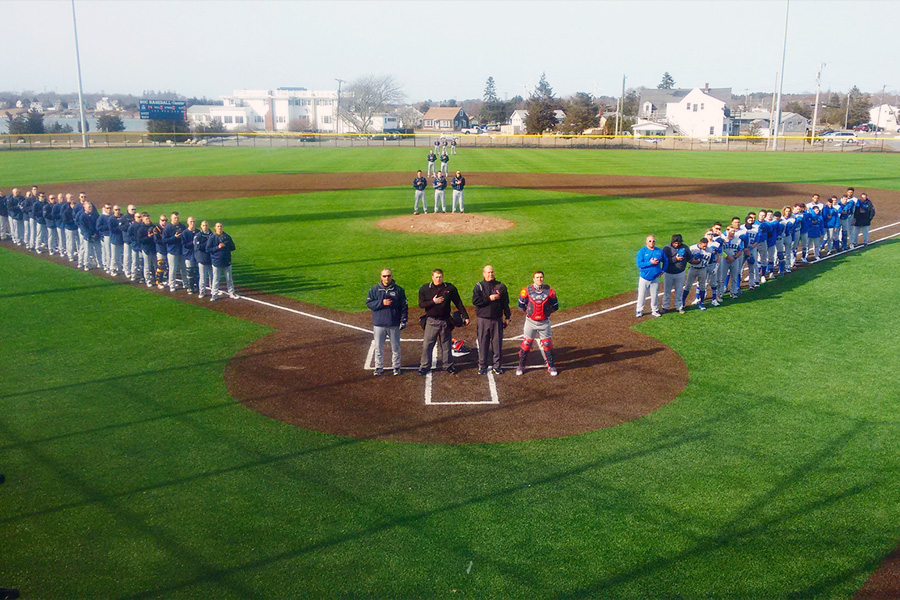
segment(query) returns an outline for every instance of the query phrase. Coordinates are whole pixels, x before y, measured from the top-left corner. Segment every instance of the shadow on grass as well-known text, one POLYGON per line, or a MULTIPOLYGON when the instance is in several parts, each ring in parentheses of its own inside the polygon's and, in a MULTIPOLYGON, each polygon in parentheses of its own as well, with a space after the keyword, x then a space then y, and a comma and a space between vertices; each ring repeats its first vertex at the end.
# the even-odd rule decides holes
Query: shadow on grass
POLYGON ((106 281, 90 285, 69 287, 65 288, 48 289, 33 291, 20 292, 5 294, 0 294, 0 299, 4 299, 20 297, 35 296, 39 296, 51 294, 63 294, 67 293, 93 289, 98 289, 124 285, 130 284, 130 282, 124 281, 106 281))
POLYGON ((296 266, 276 268, 258 268, 238 262, 233 264, 233 272, 235 280, 241 285, 257 290, 270 292, 283 295, 293 293, 322 290, 339 287, 337 283, 328 283, 318 280, 306 279, 299 273, 296 266))
MULTIPOLYGON (((822 447, 808 459, 789 472, 774 486, 750 502, 732 518, 720 526, 715 534, 698 537, 690 547, 668 556, 661 556, 647 560, 631 568, 597 581, 593 584, 562 594, 566 598, 593 598, 605 593, 610 593, 616 586, 625 585, 670 567, 681 561, 693 559, 727 547, 743 543, 747 539, 762 535, 775 526, 781 525, 874 488, 875 484, 849 486, 842 490, 836 489, 832 493, 800 503, 769 517, 760 517, 769 513, 771 504, 808 480, 812 474, 825 469, 822 465, 840 454, 841 449, 871 429, 872 425, 864 423, 855 423, 844 433, 822 447)), ((766 397, 754 402, 775 402, 774 398, 766 397)), ((817 585, 810 590, 819 590, 817 585)))

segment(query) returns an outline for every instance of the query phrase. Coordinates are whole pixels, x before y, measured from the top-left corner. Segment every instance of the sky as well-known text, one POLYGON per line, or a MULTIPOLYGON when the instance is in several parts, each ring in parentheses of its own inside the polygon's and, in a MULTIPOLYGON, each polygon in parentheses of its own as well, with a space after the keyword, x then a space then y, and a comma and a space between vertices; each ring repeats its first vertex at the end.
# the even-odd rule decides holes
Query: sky
MULTIPOLYGON (((172 90, 184 95, 216 98, 241 88, 304 87, 308 89, 336 89, 336 78, 350 81, 364 75, 393 75, 410 101, 481 98, 487 77, 493 76, 500 98, 527 94, 544 72, 557 97, 581 92, 618 97, 624 74, 627 87, 655 87, 667 70, 679 87, 731 87, 734 94, 772 91, 781 65, 786 10, 788 6, 787 46, 783 88, 785 93, 814 92, 820 63, 825 63, 821 89, 845 92, 853 85, 879 95, 884 85, 889 95, 900 90, 896 28, 900 21, 900 1, 863 1, 764 0, 750 1, 482 1, 401 2, 313 1, 75 0, 84 92, 141 94, 145 90, 172 90)), ((13 28, 35 32, 28 43, 18 45, 15 57, 8 53, 0 66, 0 90, 71 93, 77 89, 71 0, 5 0, 1 3, 8 36, 13 28)))

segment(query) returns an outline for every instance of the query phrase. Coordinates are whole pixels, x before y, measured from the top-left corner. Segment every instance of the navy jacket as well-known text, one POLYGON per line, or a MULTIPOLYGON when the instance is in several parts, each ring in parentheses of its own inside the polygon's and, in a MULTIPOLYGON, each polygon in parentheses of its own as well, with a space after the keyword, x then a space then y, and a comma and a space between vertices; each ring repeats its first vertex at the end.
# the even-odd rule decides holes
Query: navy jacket
POLYGON ((137 236, 138 230, 143 224, 139 221, 134 221, 128 225, 124 238, 125 242, 131 244, 133 246, 137 246, 138 242, 137 236))
POLYGON ((79 230, 86 239, 91 240, 95 240, 99 239, 99 234, 97 228, 98 216, 95 210, 90 213, 83 212, 79 215, 76 222, 79 230))
POLYGON ((61 219, 63 225, 67 231, 76 231, 77 227, 75 219, 75 212, 73 207, 66 203, 61 210, 61 219))
POLYGON ((193 242, 194 246, 193 254, 197 263, 207 266, 211 266, 211 258, 207 250, 207 245, 211 232, 204 232, 201 230, 197 230, 194 234, 193 242))
POLYGON ((11 195, 6 198, 9 219, 10 218, 18 220, 23 220, 23 215, 20 206, 20 201, 24 199, 20 196, 15 196, 11 195))
POLYGON ((854 218, 853 225, 858 227, 869 226, 875 214, 875 210, 873 205, 868 198, 864 201, 860 200, 857 204, 854 211, 854 218))
POLYGON ((150 234, 156 246, 156 253, 164 255, 167 253, 167 246, 163 238, 163 234, 164 228, 157 222, 150 231, 150 234))
POLYGON ((104 237, 109 237, 111 234, 111 226, 110 222, 111 218, 110 215, 102 214, 102 213, 98 216, 97 223, 97 229, 99 234, 104 237))
POLYGON ((191 231, 190 229, 185 228, 182 232, 181 238, 182 242, 182 253, 186 261, 194 261, 194 245, 193 240, 195 233, 200 230, 191 231))
POLYGON ((378 283, 370 289, 366 299, 366 305, 372 312, 373 325, 381 327, 397 327, 407 322, 408 316, 408 304, 404 289, 392 281, 392 284, 386 287, 378 283), (392 301, 391 305, 385 306, 383 301, 389 297, 392 301))
POLYGON ((58 205, 56 203, 52 204, 48 202, 43 205, 43 215, 44 221, 47 227, 54 228, 56 227, 56 222, 54 216, 54 212, 58 205))
POLYGON ((163 229, 162 238, 166 246, 166 253, 177 256, 183 255, 183 241, 180 234, 187 228, 182 224, 174 225, 170 223, 163 229))
POLYGON ((41 224, 45 224, 44 215, 43 208, 44 210, 45 203, 37 199, 31 204, 31 218, 35 220, 41 224))
POLYGON ((154 225, 146 225, 142 223, 137 228, 135 234, 135 240, 141 251, 145 255, 149 257, 156 255, 156 244, 151 232, 153 231, 154 225))
POLYGON ((223 231, 222 235, 211 234, 207 243, 207 250, 211 259, 212 265, 219 268, 230 266, 232 263, 231 252, 235 250, 235 245, 230 235, 223 231), (218 246, 221 242, 225 247, 219 248, 218 246))

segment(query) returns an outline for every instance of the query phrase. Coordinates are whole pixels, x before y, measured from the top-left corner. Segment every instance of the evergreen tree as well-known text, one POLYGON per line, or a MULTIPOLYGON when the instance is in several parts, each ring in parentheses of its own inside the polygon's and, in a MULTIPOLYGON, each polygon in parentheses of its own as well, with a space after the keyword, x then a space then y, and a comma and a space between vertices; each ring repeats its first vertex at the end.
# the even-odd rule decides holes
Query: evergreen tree
POLYGON ((483 99, 486 104, 493 102, 499 102, 499 99, 496 94, 495 82, 492 76, 489 76, 487 80, 484 92, 483 99))
POLYGON ((657 85, 658 89, 670 89, 674 88, 675 82, 674 78, 668 73, 670 72, 665 72, 662 77, 661 83, 657 85))
POLYGON ((561 131, 581 134, 586 130, 597 126, 598 122, 598 107, 593 101, 591 95, 583 92, 579 92, 567 103, 565 109, 566 117, 560 127, 561 131))
POLYGON ((45 130, 43 121, 44 117, 42 113, 30 108, 25 117, 28 125, 28 133, 35 134, 41 134, 45 133, 45 130))
POLYGON ((125 126, 121 118, 117 115, 101 115, 97 121, 97 130, 100 132, 121 132, 125 130, 125 126))
POLYGON ((558 104, 553 96, 553 91, 546 79, 545 73, 542 73, 540 81, 526 103, 526 109, 528 113, 525 120, 526 132, 530 134, 541 134, 546 131, 551 130, 557 125, 557 119, 555 113, 558 104))

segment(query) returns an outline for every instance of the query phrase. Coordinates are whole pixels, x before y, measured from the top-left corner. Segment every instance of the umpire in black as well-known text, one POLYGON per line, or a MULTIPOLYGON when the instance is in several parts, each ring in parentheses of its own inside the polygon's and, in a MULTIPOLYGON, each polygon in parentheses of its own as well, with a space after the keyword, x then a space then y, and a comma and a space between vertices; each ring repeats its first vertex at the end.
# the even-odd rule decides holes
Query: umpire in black
POLYGON ((476 307, 477 323, 478 355, 478 374, 483 375, 487 373, 489 357, 492 357, 493 373, 497 375, 501 374, 502 346, 502 332, 504 327, 509 324, 511 316, 507 286, 495 278, 494 270, 491 265, 486 265, 483 269, 483 280, 477 283, 473 289, 472 304, 476 307))
POLYGON ((446 371, 452 374, 458 372, 452 361, 451 346, 451 304, 455 305, 461 314, 464 326, 469 324, 469 317, 463 305, 457 289, 453 284, 443 281, 443 270, 434 268, 431 281, 420 288, 418 294, 418 306, 425 310, 425 327, 422 354, 418 374, 423 376, 428 374, 432 366, 432 355, 435 344, 440 341, 440 352, 446 371))

